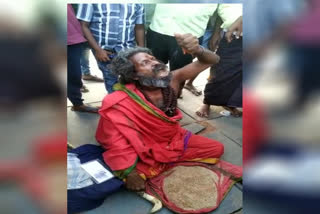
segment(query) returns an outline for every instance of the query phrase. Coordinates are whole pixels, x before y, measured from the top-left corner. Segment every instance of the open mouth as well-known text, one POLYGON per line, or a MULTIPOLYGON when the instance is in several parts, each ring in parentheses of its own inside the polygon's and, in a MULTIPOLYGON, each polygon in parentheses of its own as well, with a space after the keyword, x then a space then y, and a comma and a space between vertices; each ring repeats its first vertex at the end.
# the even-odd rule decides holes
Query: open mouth
POLYGON ((156 72, 156 73, 162 70, 167 70, 167 66, 165 64, 161 63, 154 65, 152 70, 154 71, 152 72, 156 72))
POLYGON ((158 64, 153 67, 153 71, 156 75, 157 78, 162 78, 168 76, 169 73, 168 68, 165 64, 161 63, 159 64, 158 64))
POLYGON ((156 76, 160 78, 165 77, 169 75, 169 73, 168 69, 163 69, 159 71, 158 70, 158 75, 156 76))

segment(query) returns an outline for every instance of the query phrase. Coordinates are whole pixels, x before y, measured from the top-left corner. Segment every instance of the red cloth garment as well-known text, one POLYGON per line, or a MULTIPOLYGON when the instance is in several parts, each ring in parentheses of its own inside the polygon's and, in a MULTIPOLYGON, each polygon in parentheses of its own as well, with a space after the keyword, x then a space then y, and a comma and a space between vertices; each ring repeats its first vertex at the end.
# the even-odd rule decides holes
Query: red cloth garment
POLYGON ((243 112, 243 161, 244 167, 252 159, 268 137, 268 127, 266 123, 266 119, 264 115, 262 106, 258 99, 252 94, 247 90, 244 91, 243 107, 244 111, 243 112))
POLYGON ((123 170, 133 165, 138 157, 139 160, 135 168, 147 177, 155 176, 165 169, 169 163, 175 162, 187 159, 202 158, 219 158, 223 152, 223 145, 219 142, 198 136, 192 136, 184 144, 185 138, 189 137, 189 132, 181 127, 178 121, 182 118, 182 114, 177 108, 177 114, 173 117, 169 117, 159 109, 145 99, 142 93, 138 90, 134 84, 127 84, 126 88, 135 93, 149 106, 169 121, 163 120, 147 111, 125 92, 121 91, 117 91, 105 97, 99 112, 101 116, 96 133, 96 139, 106 150, 103 155, 105 162, 109 165, 112 170, 123 170))
POLYGON ((220 162, 214 165, 192 162, 183 162, 172 164, 168 170, 177 166, 201 166, 209 169, 213 171, 217 175, 219 179, 217 183, 213 183, 212 185, 216 185, 217 189, 217 203, 211 207, 197 210, 185 210, 176 206, 173 202, 169 200, 165 193, 163 189, 164 179, 172 173, 162 174, 150 179, 146 183, 146 189, 145 191, 149 194, 154 196, 160 199, 166 206, 166 207, 175 212, 180 213, 206 213, 210 212, 218 207, 233 185, 236 182, 242 179, 242 167, 234 165, 230 163, 221 160, 220 162))

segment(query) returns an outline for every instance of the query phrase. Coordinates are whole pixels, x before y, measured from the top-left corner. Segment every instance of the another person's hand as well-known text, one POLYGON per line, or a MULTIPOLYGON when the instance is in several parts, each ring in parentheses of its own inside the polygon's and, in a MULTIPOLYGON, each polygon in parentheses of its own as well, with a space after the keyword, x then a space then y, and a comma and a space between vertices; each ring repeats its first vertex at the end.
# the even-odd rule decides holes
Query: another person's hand
POLYGON ((235 37, 237 39, 239 39, 241 35, 242 37, 243 31, 243 25, 242 16, 241 16, 228 28, 228 32, 227 30, 225 37, 226 36, 227 41, 230 43, 233 39, 235 37))
POLYGON ((176 32, 175 37, 177 41, 177 42, 182 49, 183 49, 184 53, 186 53, 190 54, 194 56, 202 52, 203 50, 204 49, 200 47, 199 43, 198 38, 190 34, 177 34, 176 32))
POLYGON ((127 176, 126 181, 126 188, 133 191, 140 191, 145 189, 145 180, 141 178, 141 177, 137 172, 135 169, 127 176))
POLYGON ((99 50, 95 52, 95 56, 99 62, 100 61, 105 62, 110 61, 109 55, 113 54, 112 53, 108 51, 103 49, 99 49, 99 50))

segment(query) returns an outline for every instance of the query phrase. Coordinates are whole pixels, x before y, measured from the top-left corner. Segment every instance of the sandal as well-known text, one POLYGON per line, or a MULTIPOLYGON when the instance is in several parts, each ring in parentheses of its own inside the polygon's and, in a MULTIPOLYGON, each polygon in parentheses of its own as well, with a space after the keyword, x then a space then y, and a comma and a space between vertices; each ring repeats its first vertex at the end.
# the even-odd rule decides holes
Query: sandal
POLYGON ((82 75, 82 79, 84 80, 91 81, 100 82, 104 82, 104 79, 98 77, 94 75, 89 74, 87 75, 82 75))
POLYGON ((98 107, 93 107, 86 105, 82 104, 84 105, 76 106, 74 106, 70 109, 73 111, 83 112, 92 113, 98 113, 99 109, 98 107))
POLYGON ((186 84, 185 86, 184 84, 184 88, 188 90, 196 96, 200 96, 202 93, 202 91, 197 89, 192 85, 191 86, 186 84))
POLYGON ((82 93, 86 93, 90 91, 89 90, 84 84, 80 89, 80 90, 82 93))

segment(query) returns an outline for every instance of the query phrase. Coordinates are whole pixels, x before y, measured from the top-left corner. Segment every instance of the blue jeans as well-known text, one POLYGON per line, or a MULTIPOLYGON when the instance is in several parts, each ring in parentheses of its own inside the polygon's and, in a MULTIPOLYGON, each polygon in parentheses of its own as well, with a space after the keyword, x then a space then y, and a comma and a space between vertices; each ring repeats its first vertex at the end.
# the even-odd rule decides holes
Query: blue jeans
POLYGON ((78 106, 83 104, 82 93, 81 95, 80 89, 82 86, 81 76, 80 63, 80 54, 82 50, 83 44, 84 43, 79 43, 81 44, 68 45, 67 48, 67 96, 74 106, 78 106))
POLYGON ((110 61, 106 62, 102 62, 97 60, 97 63, 100 70, 102 71, 105 84, 106 90, 107 90, 109 94, 113 92, 113 85, 117 83, 118 81, 118 77, 116 75, 112 74, 111 70, 108 67, 108 66, 110 63, 110 61))
POLYGON ((91 49, 88 43, 86 43, 88 42, 84 43, 82 53, 81 51, 80 62, 82 75, 90 75, 89 58, 89 54, 91 49))
POLYGON ((209 42, 211 38, 213 33, 213 29, 207 29, 204 34, 203 37, 202 42, 199 42, 204 48, 209 49, 209 42))

